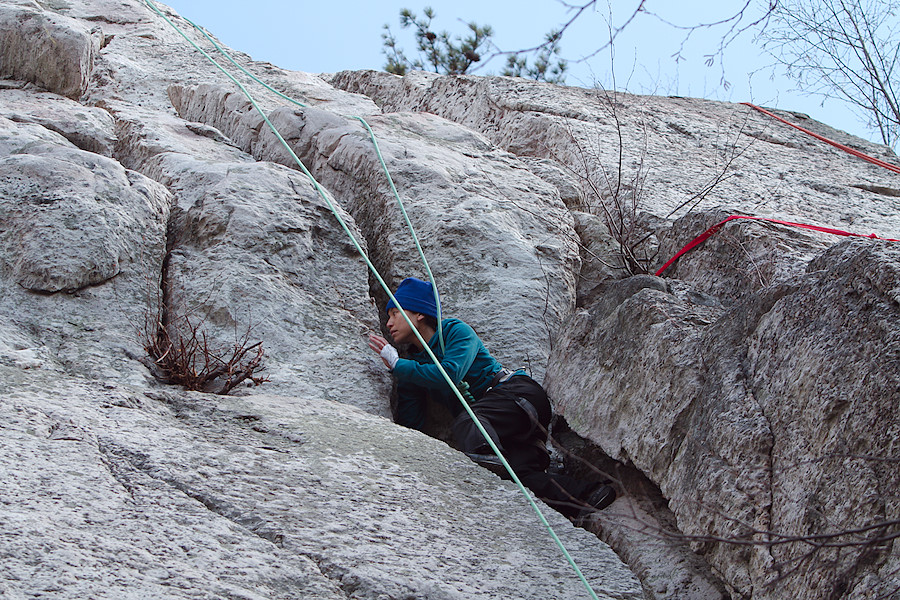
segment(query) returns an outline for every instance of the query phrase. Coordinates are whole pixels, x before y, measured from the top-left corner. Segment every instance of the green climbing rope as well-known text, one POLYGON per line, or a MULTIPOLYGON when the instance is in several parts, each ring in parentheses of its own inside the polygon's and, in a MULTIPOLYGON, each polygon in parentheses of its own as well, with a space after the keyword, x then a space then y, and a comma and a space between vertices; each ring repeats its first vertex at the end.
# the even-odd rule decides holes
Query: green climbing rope
MULTIPOLYGON (((398 307, 403 308, 375 267, 325 191, 264 113, 250 92, 230 73, 212 57, 192 40, 162 12, 158 9, 152 0, 143 0, 148 7, 163 19, 239 88, 301 170, 308 178, 316 191, 325 202, 381 287, 398 307)), ((404 311, 400 313, 430 358, 434 362, 445 381, 455 393, 464 408, 491 449, 495 454, 529 503, 590 595, 593 600, 599 600, 580 569, 520 479, 482 425, 440 362, 404 311)))
POLYGON ((439 342, 442 353, 445 352, 445 348, 442 327, 442 311, 440 299, 437 286, 421 245, 409 218, 406 210, 383 158, 374 133, 368 123, 361 117, 356 117, 362 123, 369 133, 378 158, 387 177, 389 184, 398 204, 424 265, 430 281, 431 281, 436 304, 439 342))
MULTIPOLYGON (((352 117, 359 121, 368 132, 385 175, 397 203, 425 268, 429 280, 432 284, 438 314, 437 319, 438 325, 437 330, 440 347, 443 353, 445 348, 442 326, 442 311, 440 299, 436 282, 418 238, 409 218, 403 202, 397 190, 378 145, 376 136, 367 121, 359 116, 352 117)), ((241 65, 210 36, 206 30, 189 19, 184 19, 199 32, 213 45, 215 49, 244 74, 254 81, 283 99, 305 109, 308 106, 277 90, 258 78, 241 65)))

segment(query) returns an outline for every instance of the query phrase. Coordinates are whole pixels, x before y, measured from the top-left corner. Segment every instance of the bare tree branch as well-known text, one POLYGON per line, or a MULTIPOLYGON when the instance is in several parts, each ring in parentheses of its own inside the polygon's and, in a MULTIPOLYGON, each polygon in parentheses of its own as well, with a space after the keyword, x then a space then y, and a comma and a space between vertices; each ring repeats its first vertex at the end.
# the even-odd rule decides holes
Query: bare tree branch
POLYGON ((248 325, 244 334, 236 337, 235 343, 230 347, 222 347, 211 344, 202 319, 192 319, 186 315, 173 315, 161 300, 158 304, 158 314, 152 319, 146 318, 144 330, 140 334, 145 350, 152 361, 149 365, 154 375, 163 382, 181 385, 190 390, 201 391, 214 391, 218 394, 227 394, 236 386, 249 378, 256 386, 269 380, 257 374, 264 368, 262 364, 264 356, 262 342, 249 343, 253 325, 248 325), (213 388, 218 380, 219 386, 213 388))
POLYGON ((900 4, 894 0, 782 0, 772 15, 770 25, 760 36, 763 46, 796 82, 802 92, 827 99, 836 98, 855 108, 865 120, 869 129, 878 133, 886 145, 895 146, 900 136, 900 99, 897 67, 900 62, 900 27, 897 17, 900 4))
MULTIPOLYGON (((653 0, 634 0, 633 5, 623 11, 624 19, 617 25, 611 0, 607 0, 603 18, 608 32, 606 38, 587 54, 579 57, 565 57, 567 63, 582 63, 591 59, 604 51, 613 49, 617 40, 625 30, 635 25, 636 21, 642 16, 650 17, 684 34, 680 47, 674 54, 676 60, 681 60, 684 47, 693 34, 702 30, 707 31, 727 27, 714 51, 706 55, 707 64, 712 64, 718 59, 721 64, 726 49, 741 35, 752 30, 765 28, 769 18, 778 5, 780 0, 770 0, 757 12, 755 0, 744 0, 744 4, 732 14, 719 20, 694 24, 677 24, 653 11, 653 0)), ((599 12, 597 8, 603 4, 596 0, 580 3, 574 3, 564 0, 557 0, 570 16, 554 29, 555 35, 541 43, 530 47, 514 50, 498 50, 490 55, 479 68, 484 67, 493 57, 535 53, 547 49, 553 44, 559 44, 577 21, 588 19, 590 11, 599 12)))

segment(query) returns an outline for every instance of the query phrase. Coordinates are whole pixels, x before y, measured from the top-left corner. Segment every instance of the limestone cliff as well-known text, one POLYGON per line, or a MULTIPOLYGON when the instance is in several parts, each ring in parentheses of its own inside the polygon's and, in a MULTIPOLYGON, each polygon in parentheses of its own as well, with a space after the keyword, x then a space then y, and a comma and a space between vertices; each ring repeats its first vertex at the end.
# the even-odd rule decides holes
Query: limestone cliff
MULTIPOLYGON (((142 0, 0 0, 0 439, 0 551, 0 597, 347 598, 579 598, 588 594, 518 491, 434 438, 391 423, 391 379, 364 339, 382 326, 385 296, 328 206, 239 89, 142 0), (163 384, 143 348, 158 318, 169 323, 191 317, 210 345, 262 341, 267 382, 222 396, 163 384)), ((744 106, 681 98, 640 97, 505 78, 350 72, 327 75, 289 72, 233 52, 236 61, 301 107, 237 73, 389 283, 425 274, 368 133, 355 116, 368 121, 442 292, 445 313, 467 320, 506 365, 524 365, 549 389, 568 440, 565 467, 584 470, 575 453, 616 476, 623 496, 585 531, 546 508, 549 520, 599 598, 878 598, 900 591, 898 440, 900 436, 900 248, 890 242, 841 238, 764 222, 734 222, 657 278, 649 274, 705 228, 736 212, 900 238, 897 175, 839 151, 744 106)), ((792 113, 783 116, 890 162, 892 152, 792 113)), ((192 39, 231 69, 200 33, 163 5, 157 6, 192 39)))

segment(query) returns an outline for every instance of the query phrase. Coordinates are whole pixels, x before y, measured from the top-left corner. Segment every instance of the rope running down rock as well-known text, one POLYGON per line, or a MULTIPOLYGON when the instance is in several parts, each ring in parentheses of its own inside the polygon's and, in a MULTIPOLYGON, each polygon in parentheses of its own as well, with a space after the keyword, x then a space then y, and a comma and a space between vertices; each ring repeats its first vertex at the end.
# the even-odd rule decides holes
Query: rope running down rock
MULTIPOLYGON (((164 14, 155 5, 152 0, 144 0, 146 5, 154 12, 162 18, 198 51, 232 81, 248 99, 277 139, 308 178, 317 192, 326 203, 362 258, 385 292, 396 305, 402 308, 381 275, 377 270, 322 187, 273 125, 250 92, 238 80, 192 40, 164 14)), ((599 599, 582 572, 520 479, 484 428, 426 342, 421 336, 404 311, 399 311, 421 344, 467 412, 491 449, 499 459, 537 515, 593 600, 599 599)))

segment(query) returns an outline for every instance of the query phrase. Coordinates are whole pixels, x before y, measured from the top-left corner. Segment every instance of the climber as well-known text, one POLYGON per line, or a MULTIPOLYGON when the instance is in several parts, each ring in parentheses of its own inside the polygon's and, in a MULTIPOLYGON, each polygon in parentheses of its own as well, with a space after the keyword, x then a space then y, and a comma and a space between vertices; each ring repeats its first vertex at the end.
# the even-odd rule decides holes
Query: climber
MULTIPOLYGON (((522 482, 549 505, 576 522, 609 505, 615 498, 615 492, 608 482, 585 482, 565 475, 545 472, 550 462, 546 444, 552 410, 545 390, 522 370, 510 371, 493 358, 472 328, 461 320, 451 318, 442 320, 443 351, 439 342, 436 301, 431 283, 414 278, 407 278, 400 283, 394 296, 450 377, 457 384, 484 428, 522 482)), ((445 405, 455 417, 452 426, 453 435, 459 447, 470 459, 509 480, 507 472, 424 349, 392 299, 387 306, 387 328, 395 344, 411 345, 408 359, 400 358, 397 349, 380 335, 369 335, 369 347, 379 354, 398 383, 397 423, 418 430, 424 429, 426 394, 445 405)))

